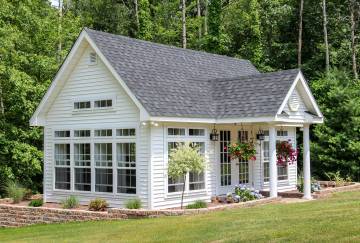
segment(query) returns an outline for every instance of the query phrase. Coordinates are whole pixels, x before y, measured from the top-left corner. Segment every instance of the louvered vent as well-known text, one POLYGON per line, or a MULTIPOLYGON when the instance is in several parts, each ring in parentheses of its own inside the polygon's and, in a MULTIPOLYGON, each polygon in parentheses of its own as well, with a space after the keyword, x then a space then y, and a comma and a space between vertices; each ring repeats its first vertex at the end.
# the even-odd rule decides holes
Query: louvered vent
POLYGON ((291 111, 297 111, 299 108, 300 104, 300 100, 297 94, 294 92, 289 99, 288 104, 291 111))
POLYGON ((97 64, 97 56, 95 52, 90 52, 89 57, 89 63, 90 65, 94 65, 97 64))

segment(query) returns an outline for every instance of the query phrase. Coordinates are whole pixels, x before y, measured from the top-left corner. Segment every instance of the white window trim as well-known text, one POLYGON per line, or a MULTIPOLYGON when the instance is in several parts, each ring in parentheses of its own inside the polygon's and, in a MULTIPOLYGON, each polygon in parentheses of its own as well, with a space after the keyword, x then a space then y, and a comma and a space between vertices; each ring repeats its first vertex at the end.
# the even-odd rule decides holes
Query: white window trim
POLYGON ((84 113, 90 113, 104 111, 114 111, 115 109, 117 98, 117 96, 115 95, 110 95, 108 96, 93 96, 77 98, 71 100, 71 102, 72 110, 73 114, 84 113), (99 101, 100 100, 112 100, 112 106, 106 107, 95 107, 95 101, 99 101), (87 102, 89 101, 90 103, 90 108, 80 109, 75 109, 74 107, 74 103, 77 102, 87 102))
POLYGON ((165 189, 164 187, 165 194, 165 198, 171 198, 182 194, 182 191, 176 192, 168 192, 168 162, 169 164, 168 155, 169 157, 168 150, 168 142, 204 142, 205 150, 204 154, 205 160, 206 165, 204 171, 204 188, 197 190, 190 190, 189 183, 189 172, 186 177, 184 196, 196 195, 198 194, 207 193, 207 178, 208 174, 207 170, 208 152, 208 131, 206 127, 195 127, 197 126, 192 127, 172 126, 165 126, 164 129, 165 135, 164 144, 164 148, 165 172, 164 181, 165 189), (174 128, 185 129, 185 135, 168 135, 168 128, 174 128), (189 129, 204 129, 204 136, 189 136, 189 129))
POLYGON ((138 159, 138 134, 139 130, 138 126, 132 126, 114 126, 106 128, 98 127, 76 127, 68 128, 64 127, 60 128, 55 127, 51 129, 53 141, 52 160, 52 170, 53 174, 52 183, 52 188, 54 192, 75 193, 79 193, 82 195, 87 195, 94 194, 100 196, 120 196, 126 198, 133 198, 139 196, 139 182, 138 159), (117 193, 117 177, 116 154, 116 148, 114 151, 114 147, 118 143, 135 143, 136 149, 136 160, 134 169, 136 170, 136 194, 126 193, 117 193), (113 148, 112 157, 113 166, 111 167, 113 171, 113 192, 95 192, 95 159, 94 155, 95 151, 95 143, 112 143, 113 148), (74 143, 90 143, 91 161, 91 191, 83 191, 75 190, 75 176, 74 149, 74 143), (55 144, 70 144, 70 190, 58 189, 55 188, 55 167, 59 167, 55 165, 55 144), (128 129, 131 128, 135 129, 135 136, 129 137, 116 137, 114 134, 116 133, 116 129, 128 129), (98 129, 112 129, 112 137, 94 137, 94 130, 98 129), (66 143, 63 138, 58 138, 54 136, 54 132, 61 130, 70 130, 70 137, 67 137, 66 143), (90 137, 74 137, 74 130, 90 130, 90 137))

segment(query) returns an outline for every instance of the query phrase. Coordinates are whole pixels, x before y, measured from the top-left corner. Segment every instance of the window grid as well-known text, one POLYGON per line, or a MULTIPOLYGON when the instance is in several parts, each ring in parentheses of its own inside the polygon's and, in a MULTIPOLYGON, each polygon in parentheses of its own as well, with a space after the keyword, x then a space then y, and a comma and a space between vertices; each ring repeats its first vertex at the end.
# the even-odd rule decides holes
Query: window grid
POLYGON ((74 137, 90 137, 91 135, 91 131, 89 130, 74 130, 74 137))
POLYGON ((168 135, 171 136, 185 136, 185 128, 168 128, 168 135))
MULTIPOLYGON (((168 176, 168 191, 169 193, 174 192, 178 192, 183 190, 183 188, 184 178, 180 177, 176 178, 171 178, 173 177, 168 176)), ((171 153, 173 149, 175 149, 180 145, 178 144, 182 144, 185 142, 168 142, 168 158, 170 158, 170 153, 171 153)))
MULTIPOLYGON (((239 183, 241 184, 245 184, 249 183, 249 161, 241 160, 239 160, 239 183)), ((248 136, 248 131, 244 131, 242 130, 238 132, 238 138, 240 142, 244 142, 248 141, 249 137, 248 136)))
POLYGON ((75 110, 86 109, 90 109, 91 107, 91 101, 81 101, 77 102, 74 102, 74 108, 75 110))
POLYGON ((128 128, 130 129, 117 129, 116 132, 116 136, 120 136, 121 138, 121 136, 125 137, 130 136, 135 136, 136 134, 136 129, 132 128, 128 128))
MULTIPOLYGON (((204 172, 196 173, 198 172, 191 172, 190 170, 189 175, 189 190, 197 190, 204 189, 205 187, 205 179, 204 172)), ((205 156, 205 143, 203 142, 191 142, 191 146, 194 147, 198 148, 199 154, 203 156, 205 156)))
POLYGON ((55 161, 55 189, 68 190, 72 189, 71 188, 70 169, 70 144, 55 144, 55 149, 54 153, 55 161))
POLYGON ((98 129, 94 131, 94 136, 97 137, 111 137, 112 135, 112 129, 98 129))
POLYGON ((220 167, 221 177, 220 175, 221 182, 221 186, 226 186, 231 185, 231 160, 230 155, 226 147, 228 146, 231 141, 230 133, 232 132, 228 131, 220 131, 220 167))
POLYGON ((106 99, 102 100, 98 100, 94 101, 94 106, 95 108, 99 108, 112 107, 112 99, 106 99))
POLYGON ((54 136, 57 138, 63 138, 70 137, 70 130, 63 130, 59 131, 55 131, 54 133, 54 136))
POLYGON ((205 136, 205 129, 189 129, 189 136, 205 136))

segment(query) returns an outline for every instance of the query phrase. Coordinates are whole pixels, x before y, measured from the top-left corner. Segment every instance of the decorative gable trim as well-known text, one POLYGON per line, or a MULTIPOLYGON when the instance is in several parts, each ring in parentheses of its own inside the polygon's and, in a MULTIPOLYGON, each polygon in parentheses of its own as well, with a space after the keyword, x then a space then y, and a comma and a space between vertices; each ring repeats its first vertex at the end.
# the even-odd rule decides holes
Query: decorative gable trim
POLYGON ((65 83, 74 67, 77 62, 76 58, 76 54, 84 50, 86 45, 90 45, 95 52, 98 58, 102 61, 124 90, 131 99, 140 110, 140 120, 146 120, 149 118, 149 114, 135 96, 130 90, 109 62, 89 36, 84 28, 80 34, 60 68, 57 73, 51 84, 34 113, 29 122, 31 126, 45 126, 45 114, 46 108, 51 105, 50 98, 54 95, 57 88, 61 88, 61 84, 65 83), (74 65, 73 67, 70 65, 74 65))
POLYGON ((320 118, 323 118, 323 116, 315 99, 301 71, 299 71, 299 72, 293 83, 290 88, 281 105, 277 112, 276 116, 281 116, 282 113, 291 96, 296 88, 297 84, 300 83, 304 90, 307 97, 306 97, 310 103, 315 112, 315 115, 320 118))

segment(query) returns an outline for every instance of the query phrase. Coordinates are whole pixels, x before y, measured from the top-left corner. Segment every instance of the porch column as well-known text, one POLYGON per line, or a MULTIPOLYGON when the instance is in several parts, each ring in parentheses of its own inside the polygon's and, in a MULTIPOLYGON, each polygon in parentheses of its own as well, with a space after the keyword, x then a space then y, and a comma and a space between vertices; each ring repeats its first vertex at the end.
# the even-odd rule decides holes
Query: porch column
POLYGON ((270 197, 277 197, 278 195, 277 184, 278 178, 277 171, 276 152, 276 131, 275 126, 271 126, 269 129, 269 152, 270 158, 269 162, 270 182, 270 197))
POLYGON ((312 198, 311 193, 311 182, 310 163, 310 147, 309 128, 309 124, 304 124, 303 131, 303 165, 304 185, 304 197, 302 197, 306 199, 310 199, 312 198))

